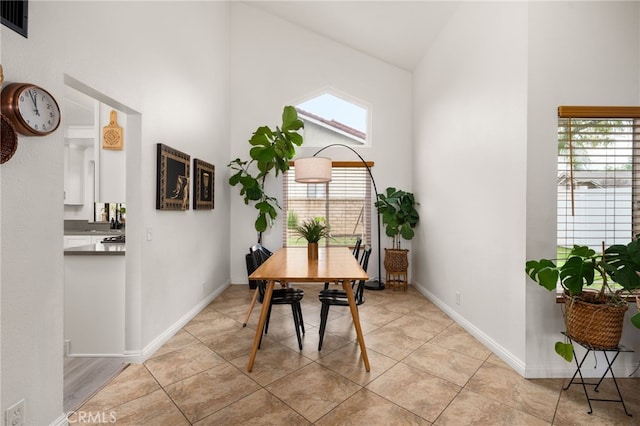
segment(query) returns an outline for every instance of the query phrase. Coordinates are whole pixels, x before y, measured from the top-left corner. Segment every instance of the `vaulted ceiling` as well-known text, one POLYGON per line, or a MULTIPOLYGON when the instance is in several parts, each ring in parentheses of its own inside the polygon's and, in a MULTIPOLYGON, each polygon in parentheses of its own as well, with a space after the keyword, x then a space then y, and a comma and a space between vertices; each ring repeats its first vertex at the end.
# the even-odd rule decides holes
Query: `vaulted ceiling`
POLYGON ((456 8, 457 2, 435 1, 421 1, 246 1, 245 3, 333 40, 341 43, 408 71, 413 70, 456 8))

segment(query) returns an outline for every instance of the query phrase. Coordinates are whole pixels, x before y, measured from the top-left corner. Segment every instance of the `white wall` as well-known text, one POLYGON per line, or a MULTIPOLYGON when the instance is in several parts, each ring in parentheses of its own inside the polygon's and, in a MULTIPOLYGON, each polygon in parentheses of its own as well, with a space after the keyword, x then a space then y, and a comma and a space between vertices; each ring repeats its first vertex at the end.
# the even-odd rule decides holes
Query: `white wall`
POLYGON ((463 326, 471 331, 518 370, 522 370, 525 349, 524 330, 524 287, 523 283, 526 164, 527 32, 527 8, 523 3, 470 3, 459 7, 414 73, 414 185, 417 198, 423 201, 420 208, 421 220, 414 246, 414 283, 463 326), (456 292, 460 293, 460 305, 456 304, 456 292))
MULTIPOLYGON (((562 105, 637 105, 639 101, 639 2, 532 2, 529 7, 529 67, 527 158, 527 190, 526 259, 534 259, 544 257, 553 258, 556 250, 556 208, 557 106, 562 105)), ((554 306, 552 295, 521 275, 519 285, 526 286, 526 363, 528 376, 564 376, 569 368, 553 351, 553 344, 564 327, 559 306, 554 306)), ((640 334, 628 321, 629 315, 636 310, 632 307, 628 311, 623 332, 622 343, 638 352, 640 348, 640 334)), ((621 374, 631 374, 639 358, 635 355, 625 357, 616 362, 621 374)), ((601 370, 605 362, 599 362, 601 370)))
MULTIPOLYGON (((286 105, 294 105, 316 94, 323 88, 331 87, 338 93, 345 93, 371 106, 371 128, 372 148, 357 148, 365 160, 375 162, 373 172, 379 192, 390 185, 411 191, 411 143, 411 75, 407 72, 305 30, 246 5, 232 4, 231 85, 231 159, 240 158, 247 159, 250 146, 247 141, 260 125, 276 126, 280 124, 282 108, 286 105)), ((230 187, 231 227, 234 231, 231 241, 231 278, 233 283, 247 283, 244 255, 258 239, 253 225, 257 215, 253 206, 245 206, 237 187, 230 187)), ((282 229, 279 215, 277 225, 263 235, 263 244, 271 250, 282 247, 282 229)), ((357 157, 347 149, 337 147, 326 150, 323 154, 337 160, 359 161, 357 157)), ((267 182, 269 192, 281 199, 282 183, 280 177, 267 182)), ((373 253, 368 269, 370 276, 378 275, 377 255, 373 253)), ((297 150, 297 156, 312 156, 318 149, 304 146, 297 150)), ((391 247, 391 241, 382 232, 382 247, 391 247)), ((372 243, 377 247, 377 237, 372 243)))
MULTIPOLYGON (((560 306, 555 304, 555 296, 529 281, 523 271, 526 258, 554 257, 556 244, 556 203, 557 105, 634 105, 638 103, 638 2, 537 2, 515 3, 474 3, 460 6, 414 74, 415 97, 414 106, 414 185, 419 198, 425 200, 421 212, 423 220, 414 244, 414 283, 460 323, 523 375, 530 377, 567 377, 573 367, 555 354, 553 345, 564 328, 560 306), (598 63, 605 52, 612 58, 610 63, 598 63), (456 304, 456 291, 460 292, 460 305, 456 304)), ((627 323, 622 343, 640 351, 638 332, 627 323)), ((616 363, 619 370, 630 374, 637 358, 629 357, 616 363)))
MULTIPOLYGON (((2 61, 6 82, 27 81, 42 85, 61 101, 66 74, 138 113, 127 125, 140 128, 124 142, 134 144, 127 152, 127 316, 127 349, 131 355, 144 357, 168 332, 170 327, 192 314, 206 299, 229 283, 229 211, 225 167, 229 157, 229 5, 221 2, 30 2, 28 40, 2 26, 2 61), (159 141, 216 165, 215 211, 164 212, 155 210, 156 145, 159 141), (152 230, 153 241, 145 241, 147 228, 152 230)), ((60 243, 63 231, 63 133, 59 130, 47 138, 20 137, 17 154, 0 168, 2 197, 1 212, 2 257, 0 263, 2 277, 1 306, 1 412, 21 398, 25 398, 28 424, 49 424, 62 417, 62 326, 63 256, 60 243)))

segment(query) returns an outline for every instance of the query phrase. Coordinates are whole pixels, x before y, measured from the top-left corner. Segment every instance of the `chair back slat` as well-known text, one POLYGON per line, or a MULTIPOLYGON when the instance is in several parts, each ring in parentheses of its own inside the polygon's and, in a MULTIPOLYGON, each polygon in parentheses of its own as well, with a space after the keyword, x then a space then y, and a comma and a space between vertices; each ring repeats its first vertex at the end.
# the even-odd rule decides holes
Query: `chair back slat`
MULTIPOLYGON (((357 305, 364 304, 364 296, 365 280, 357 280, 357 286, 354 292, 354 297, 357 305)), ((366 272, 368 267, 369 258, 372 250, 371 246, 366 246, 363 252, 360 264, 364 271, 366 272)), ((352 287, 355 286, 356 282, 352 282, 352 287)))
POLYGON ((362 242, 362 238, 358 236, 353 250, 353 254, 356 259, 358 258, 362 242))

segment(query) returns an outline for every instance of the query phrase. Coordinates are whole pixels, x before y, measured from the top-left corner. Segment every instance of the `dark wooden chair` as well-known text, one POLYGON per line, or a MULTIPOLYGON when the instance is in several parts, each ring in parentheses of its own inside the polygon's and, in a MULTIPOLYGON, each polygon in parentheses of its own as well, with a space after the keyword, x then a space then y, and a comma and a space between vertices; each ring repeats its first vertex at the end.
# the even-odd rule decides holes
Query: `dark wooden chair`
MULTIPOLYGON (((325 289, 320 291, 319 295, 319 299, 322 304, 321 311, 321 322, 319 332, 319 341, 318 350, 320 351, 322 347, 330 306, 349 306, 349 305, 346 293, 343 289, 325 289)), ((358 280, 357 282, 352 280, 351 284, 354 294, 355 301, 357 306, 363 304, 365 300, 364 296, 365 280, 358 280)), ((364 249, 360 263, 365 272, 367 270, 369 258, 372 250, 370 246, 368 246, 364 249)))
MULTIPOLYGON (((272 294, 271 303, 269 307, 263 331, 264 336, 268 333, 269 321, 273 305, 290 305, 291 307, 299 349, 302 350, 302 343, 301 332, 303 336, 305 332, 301 307, 301 301, 304 295, 304 290, 293 288, 288 286, 285 288, 274 289, 272 294)), ((265 256, 265 253, 255 246, 250 249, 257 269, 269 256, 265 256)), ((267 282, 264 280, 258 280, 257 285, 257 290, 259 294, 258 300, 263 304, 267 282)))

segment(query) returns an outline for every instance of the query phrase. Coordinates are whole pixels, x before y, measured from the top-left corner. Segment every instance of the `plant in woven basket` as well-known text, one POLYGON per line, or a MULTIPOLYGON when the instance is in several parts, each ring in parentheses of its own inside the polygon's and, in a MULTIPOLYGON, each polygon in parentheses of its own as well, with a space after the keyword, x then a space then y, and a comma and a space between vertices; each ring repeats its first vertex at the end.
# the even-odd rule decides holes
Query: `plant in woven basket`
POLYGON ((407 240, 411 240, 415 234, 413 229, 416 227, 419 220, 419 215, 416 207, 417 203, 412 193, 391 187, 387 187, 384 193, 377 195, 377 200, 375 203, 377 210, 382 216, 382 221, 385 225, 385 234, 393 239, 392 246, 395 249, 400 249, 400 238, 407 240))
MULTIPOLYGON (((573 340, 598 348, 614 348, 618 345, 622 330, 624 314, 628 307, 625 295, 640 287, 640 242, 636 239, 625 245, 617 244, 605 248, 603 243, 602 255, 587 246, 574 246, 565 263, 559 266, 554 261, 547 259, 526 261, 526 273, 540 285, 550 291, 556 291, 558 280, 564 290, 565 306, 564 318, 567 329, 566 333, 573 340), (602 283, 599 291, 584 289, 594 283, 596 275, 601 276, 602 283), (610 280, 618 284, 615 288, 610 285, 610 280)), ((555 351, 567 361, 573 360, 573 347, 568 339, 563 342, 556 342, 555 351)))

